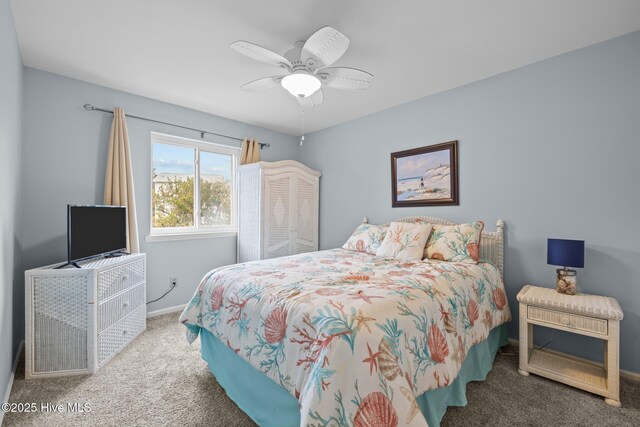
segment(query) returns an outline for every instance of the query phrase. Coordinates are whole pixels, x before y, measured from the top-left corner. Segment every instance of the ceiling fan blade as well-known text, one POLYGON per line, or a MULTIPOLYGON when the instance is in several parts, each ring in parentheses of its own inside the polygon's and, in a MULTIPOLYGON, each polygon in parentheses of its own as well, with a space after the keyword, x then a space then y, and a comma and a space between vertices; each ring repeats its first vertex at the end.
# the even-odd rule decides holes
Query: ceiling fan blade
POLYGON ((268 77, 249 82, 241 86, 240 88, 246 91, 251 92, 261 91, 273 88, 274 87, 279 86, 281 81, 284 76, 271 76, 273 77, 268 77))
POLYGON ((323 94, 322 89, 318 89, 318 90, 308 97, 297 97, 298 102, 304 107, 311 107, 320 105, 323 101, 323 94))
POLYGON ((304 64, 313 70, 325 67, 337 61, 346 51, 350 42, 349 38, 332 27, 326 26, 315 32, 305 43, 302 49, 301 59, 304 64))
POLYGON ((230 47, 240 53, 250 58, 276 66, 282 67, 291 70, 292 66, 291 62, 282 56, 268 49, 252 43, 240 40, 231 43, 230 47))
POLYGON ((317 72, 317 76, 324 85, 337 89, 344 90, 358 90, 367 89, 373 80, 373 75, 364 71, 353 68, 339 67, 333 68, 325 68, 317 72))

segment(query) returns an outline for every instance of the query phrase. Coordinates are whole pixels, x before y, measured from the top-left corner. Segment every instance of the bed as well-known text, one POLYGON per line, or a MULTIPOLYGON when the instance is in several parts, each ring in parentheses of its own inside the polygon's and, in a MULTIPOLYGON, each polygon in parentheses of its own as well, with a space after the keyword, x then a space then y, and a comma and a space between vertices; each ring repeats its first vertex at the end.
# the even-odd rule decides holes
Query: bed
MULTIPOLYGON (((179 319, 187 328, 187 338, 191 342, 200 336, 202 357, 232 400, 260 426, 437 426, 448 405, 466 405, 465 388, 467 382, 484 379, 500 346, 506 344, 506 324, 511 318, 503 283, 503 221, 498 221, 496 232, 482 231, 479 264, 430 261, 409 262, 341 249, 335 249, 233 265, 212 270, 204 278, 179 319)), ((407 217, 400 220, 406 222, 420 220, 452 226, 452 221, 431 217, 407 217)))

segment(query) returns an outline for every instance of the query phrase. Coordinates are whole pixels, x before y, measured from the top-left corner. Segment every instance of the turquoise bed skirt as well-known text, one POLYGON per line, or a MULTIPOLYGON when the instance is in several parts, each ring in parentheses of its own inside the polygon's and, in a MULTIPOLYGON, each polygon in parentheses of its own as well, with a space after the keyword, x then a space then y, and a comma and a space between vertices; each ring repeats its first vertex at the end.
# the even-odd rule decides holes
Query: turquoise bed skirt
MULTIPOLYGON (((263 427, 298 427, 300 423, 300 411, 297 400, 285 389, 261 372, 254 368, 210 332, 203 329, 200 331, 202 357, 208 364, 209 368, 228 395, 254 422, 263 427)), ((507 332, 506 325, 501 325, 490 332, 488 339, 475 345, 470 349, 457 377, 449 386, 425 392, 416 399, 430 427, 439 426, 448 406, 463 406, 467 405, 466 392, 466 384, 471 381, 483 381, 492 368, 494 357, 500 347, 507 344, 507 332)))

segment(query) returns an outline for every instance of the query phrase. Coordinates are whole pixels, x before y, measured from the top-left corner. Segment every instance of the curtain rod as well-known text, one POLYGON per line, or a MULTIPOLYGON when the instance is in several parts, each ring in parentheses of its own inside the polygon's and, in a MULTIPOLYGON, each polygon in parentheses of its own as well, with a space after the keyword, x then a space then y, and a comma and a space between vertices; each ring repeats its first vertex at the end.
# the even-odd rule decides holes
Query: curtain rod
MULTIPOLYGON (((243 141, 243 138, 236 137, 203 130, 184 126, 176 124, 143 117, 133 115, 125 114, 126 117, 146 121, 167 125, 188 130, 194 131, 200 133, 202 140, 205 134, 208 134, 240 141, 243 141)), ((87 103, 83 107, 88 111, 96 111, 113 114, 113 110, 99 108, 87 103)), ((270 143, 259 143, 261 149, 268 148, 270 147, 270 143)))

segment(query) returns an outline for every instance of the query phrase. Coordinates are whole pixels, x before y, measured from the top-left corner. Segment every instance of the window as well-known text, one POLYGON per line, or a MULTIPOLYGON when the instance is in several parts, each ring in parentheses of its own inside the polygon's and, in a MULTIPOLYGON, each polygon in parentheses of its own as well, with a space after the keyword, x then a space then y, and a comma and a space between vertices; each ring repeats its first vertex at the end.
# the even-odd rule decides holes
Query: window
POLYGON ((152 164, 151 193, 151 235, 162 234, 166 235, 193 234, 236 231, 236 199, 235 176, 239 149, 222 145, 156 133, 151 133, 152 164))

